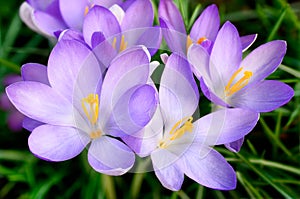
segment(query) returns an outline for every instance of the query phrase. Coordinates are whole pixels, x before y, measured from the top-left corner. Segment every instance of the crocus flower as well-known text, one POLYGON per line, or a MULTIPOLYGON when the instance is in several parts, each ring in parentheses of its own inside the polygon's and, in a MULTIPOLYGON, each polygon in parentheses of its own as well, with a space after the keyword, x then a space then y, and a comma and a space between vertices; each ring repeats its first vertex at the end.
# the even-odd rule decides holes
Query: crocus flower
POLYGON ((49 37, 54 37, 58 34, 63 30, 68 29, 72 29, 81 30, 83 22, 85 16, 94 5, 99 5, 107 7, 110 7, 115 4, 122 4, 122 0, 97 0, 93 1, 85 0, 77 0, 73 1, 67 0, 28 0, 22 4, 20 8, 20 16, 22 20, 28 27, 37 32, 41 34, 45 35, 49 37))
MULTIPOLYGON (((188 57, 189 61, 193 66, 195 71, 195 75, 199 78, 202 90, 205 96, 217 105, 225 107, 237 107, 250 110, 257 112, 269 112, 287 103, 292 97, 294 93, 292 88, 282 82, 273 80, 264 80, 268 76, 278 68, 286 52, 286 42, 278 40, 269 42, 260 46, 254 50, 242 60, 242 46, 238 32, 234 26, 230 22, 226 22, 221 29, 218 34, 210 56, 200 45, 193 45, 188 52, 188 57)), ((234 148, 239 151, 240 141, 239 142, 234 148)))
POLYGON ((227 190, 235 188, 236 184, 236 177, 233 169, 219 153, 212 148, 212 146, 233 141, 242 137, 250 131, 255 125, 258 119, 258 114, 251 111, 240 109, 225 109, 212 113, 194 121, 193 115, 198 105, 199 93, 188 62, 182 57, 173 53, 168 59, 161 79, 159 91, 159 106, 150 123, 142 131, 122 139, 139 155, 144 157, 150 154, 155 173, 163 186, 171 190, 175 191, 180 189, 184 178, 184 174, 202 185, 216 189, 227 190))
POLYGON ((31 81, 18 82, 7 87, 6 91, 11 101, 20 112, 33 119, 44 123, 33 130, 28 141, 31 152, 40 158, 51 161, 62 161, 70 159, 76 156, 90 143, 88 151, 88 162, 96 171, 110 175, 120 175, 128 171, 134 163, 135 157, 133 152, 123 143, 112 136, 134 133, 143 128, 151 118, 151 114, 156 106, 155 90, 146 84, 149 74, 149 52, 142 46, 128 49, 119 55, 112 61, 104 79, 96 58, 86 46, 76 40, 61 40, 54 48, 49 57, 47 72, 50 86, 39 82, 31 81))
MULTIPOLYGON (((172 0, 161 0, 159 6, 158 12, 164 38, 171 51, 179 53, 186 55, 188 49, 193 43, 202 45, 208 52, 210 52, 218 32, 220 25, 220 18, 217 6, 213 4, 209 6, 205 9, 194 23, 189 34, 187 34, 183 20, 180 12, 172 0)), ((256 38, 256 34, 241 37, 243 49, 247 49, 254 41, 256 38)))

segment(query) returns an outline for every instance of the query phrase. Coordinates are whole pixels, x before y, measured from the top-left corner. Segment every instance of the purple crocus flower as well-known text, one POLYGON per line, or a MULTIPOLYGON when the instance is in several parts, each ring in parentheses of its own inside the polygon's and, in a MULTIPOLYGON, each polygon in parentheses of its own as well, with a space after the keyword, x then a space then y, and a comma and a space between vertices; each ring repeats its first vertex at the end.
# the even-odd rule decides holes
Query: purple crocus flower
POLYGON ((175 191, 180 189, 184 178, 184 174, 202 185, 215 189, 227 190, 234 189, 236 185, 236 177, 233 169, 219 153, 212 148, 213 145, 224 144, 238 139, 250 132, 257 122, 258 118, 258 114, 251 111, 240 109, 224 109, 205 116, 193 122, 193 115, 198 105, 199 97, 199 93, 188 62, 182 57, 173 53, 168 59, 161 79, 159 91, 159 106, 150 123, 141 131, 135 134, 122 139, 139 155, 144 157, 150 154, 155 173, 163 186, 171 190, 175 191))
MULTIPOLYGON (((159 6, 158 12, 164 38, 171 51, 179 53, 186 55, 188 49, 193 43, 202 45, 208 52, 210 52, 218 32, 220 25, 220 18, 217 6, 213 4, 209 6, 205 9, 194 23, 191 29, 190 34, 187 34, 183 20, 180 12, 172 0, 161 0, 159 6)), ((256 34, 241 37, 243 49, 247 49, 254 41, 256 38, 256 34)))
POLYGON ((143 128, 151 118, 152 113, 156 105, 156 97, 154 88, 146 84, 149 74, 149 53, 144 47, 140 46, 128 49, 120 54, 112 61, 104 79, 96 57, 87 47, 80 42, 73 40, 61 40, 54 48, 49 57, 47 72, 50 86, 39 82, 31 81, 18 82, 7 87, 6 91, 10 100, 21 113, 33 119, 44 123, 33 130, 28 141, 30 150, 37 156, 43 159, 51 161, 62 161, 70 159, 76 156, 90 143, 88 153, 88 160, 90 164, 96 171, 110 175, 120 175, 125 173, 133 166, 135 158, 134 153, 123 143, 113 137, 125 134, 131 134, 143 128))
POLYGON ((20 16, 23 21, 28 27, 37 32, 50 37, 54 37, 56 33, 69 28, 71 29, 80 30, 82 29, 83 20, 85 16, 94 5, 99 5, 107 7, 111 7, 115 4, 122 4, 122 0, 95 0, 93 1, 85 0, 37 0, 28 0, 22 4, 20 8, 20 16))
MULTIPOLYGON (((200 81, 202 91, 206 97, 216 104, 225 107, 237 107, 250 110, 256 112, 269 112, 285 104, 291 99, 294 94, 293 89, 287 85, 281 82, 272 80, 265 80, 271 73, 275 71, 280 64, 286 52, 286 42, 280 40, 269 42, 260 46, 254 50, 242 60, 242 46, 238 32, 234 26, 230 22, 225 22, 218 34, 210 56, 204 48, 199 45, 193 45, 188 52, 188 60, 193 65, 196 75, 200 81)), ((235 145, 233 150, 238 151, 242 143, 240 139, 235 145)))

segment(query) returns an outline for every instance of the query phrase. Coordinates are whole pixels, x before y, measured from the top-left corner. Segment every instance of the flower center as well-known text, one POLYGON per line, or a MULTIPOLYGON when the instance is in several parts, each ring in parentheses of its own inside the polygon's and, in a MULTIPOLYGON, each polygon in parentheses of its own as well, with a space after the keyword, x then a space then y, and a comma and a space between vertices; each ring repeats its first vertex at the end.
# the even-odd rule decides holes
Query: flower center
POLYGON ((237 82, 232 85, 232 84, 234 80, 237 76, 243 69, 243 66, 236 71, 234 73, 231 77, 228 83, 225 87, 225 96, 227 97, 232 95, 240 90, 248 84, 250 79, 252 76, 252 72, 250 71, 246 71, 244 72, 244 76, 240 78, 237 82))
POLYGON ((100 137, 102 133, 101 132, 97 127, 97 123, 99 112, 99 98, 98 94, 90 93, 87 97, 82 99, 81 102, 82 108, 86 116, 92 127, 92 129, 96 129, 90 133, 90 137, 93 139, 100 137))
MULTIPOLYGON (((188 50, 190 46, 194 43, 190 36, 191 35, 188 35, 186 41, 186 52, 188 50)), ((200 45, 205 41, 208 39, 206 37, 202 37, 198 39, 196 43, 200 45)))
POLYGON ((193 123, 192 125, 193 117, 187 117, 180 120, 174 125, 169 133, 170 135, 170 137, 163 139, 160 141, 158 147, 161 148, 165 148, 173 141, 177 139, 182 137, 186 132, 192 132, 193 128, 193 123), (185 124, 182 124, 183 123, 185 124))
MULTIPOLYGON (((127 47, 127 43, 128 44, 125 40, 125 36, 123 35, 122 35, 120 44, 119 51, 120 52, 124 51, 127 47)), ((115 36, 112 43, 113 48, 116 50, 117 50, 116 47, 117 39, 115 36)))

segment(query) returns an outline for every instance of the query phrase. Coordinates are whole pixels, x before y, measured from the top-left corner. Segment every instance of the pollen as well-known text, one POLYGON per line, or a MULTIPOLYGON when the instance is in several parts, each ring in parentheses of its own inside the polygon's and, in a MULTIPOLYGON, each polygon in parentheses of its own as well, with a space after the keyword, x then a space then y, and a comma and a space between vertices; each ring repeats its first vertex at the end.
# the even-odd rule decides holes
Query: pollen
MULTIPOLYGON (((128 43, 125 41, 125 37, 126 36, 122 35, 119 48, 119 52, 120 52, 124 51, 127 47, 128 43)), ((117 42, 117 38, 115 36, 112 43, 112 47, 116 50, 117 50, 116 46, 117 42)))
POLYGON ((233 82, 241 71, 243 70, 243 66, 236 71, 234 73, 231 77, 226 86, 225 87, 225 96, 228 97, 232 95, 240 90, 246 86, 249 82, 253 74, 251 71, 244 71, 244 76, 240 78, 237 82, 232 85, 233 82))
POLYGON ((201 44, 208 39, 206 37, 202 37, 197 40, 197 44, 201 44))
POLYGON ((96 130, 98 131, 94 131, 90 133, 90 137, 91 139, 95 139, 101 137, 102 134, 100 130, 96 130))
POLYGON ((187 117, 185 118, 184 118, 175 123, 175 125, 174 125, 169 133, 170 135, 171 136, 166 139, 164 139, 160 141, 158 147, 161 148, 165 148, 173 141, 182 137, 186 132, 190 132, 191 133, 193 129, 193 123, 192 125, 193 117, 187 117))
POLYGON ((90 93, 87 97, 82 99, 81 102, 82 107, 85 114, 91 124, 94 125, 97 123, 99 111, 99 99, 98 94, 90 93))
POLYGON ((90 9, 94 7, 94 4, 93 4, 89 6, 87 5, 84 10, 84 16, 86 16, 90 10, 90 9))

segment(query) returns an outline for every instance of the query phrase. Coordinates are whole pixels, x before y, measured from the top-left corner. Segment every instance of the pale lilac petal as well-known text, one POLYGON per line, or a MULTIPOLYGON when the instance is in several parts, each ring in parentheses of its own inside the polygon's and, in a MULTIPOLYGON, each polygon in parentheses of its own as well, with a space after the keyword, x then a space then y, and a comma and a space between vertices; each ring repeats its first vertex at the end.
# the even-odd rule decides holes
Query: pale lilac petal
POLYGON ((88 152, 88 160, 93 169, 94 169, 98 172, 114 176, 121 175, 125 173, 133 166, 135 159, 134 153, 123 143, 113 138, 107 136, 103 136, 93 141, 92 142, 88 152))
POLYGON ((160 18, 160 25, 162 29, 163 36, 171 52, 175 52, 180 54, 185 55, 187 50, 186 41, 187 43, 187 35, 176 30, 174 30, 174 28, 169 22, 164 20, 165 19, 160 18))
POLYGON ((248 86, 251 84, 254 84, 259 81, 267 77, 268 76, 277 69, 281 62, 286 52, 287 47, 285 41, 278 40, 276 41, 272 41, 267 43, 260 46, 254 50, 242 61, 241 66, 242 67, 243 67, 245 71, 251 71, 253 74, 251 78, 250 79, 248 86))
POLYGON ((159 18, 161 18, 165 21, 166 21, 171 25, 173 29, 181 33, 186 34, 185 26, 181 15, 178 9, 172 0, 161 0, 159 4, 158 14, 159 18))
POLYGON ((64 23, 53 16, 50 15, 44 12, 39 11, 35 11, 33 14, 32 18, 35 25, 43 34, 54 37, 55 36, 54 34, 56 31, 65 29, 66 27, 64 23))
POLYGON ((52 88, 47 85, 36 82, 28 81, 26 82, 18 82, 11 85, 6 88, 6 92, 10 100, 13 104, 20 112, 29 117, 36 120, 46 123, 56 125, 73 126, 73 115, 72 104, 56 92, 52 88))
POLYGON ((242 46, 243 52, 247 50, 255 41, 257 37, 257 34, 251 34, 253 35, 248 35, 240 37, 242 46))
POLYGON ((34 120, 28 117, 24 117, 22 125, 24 129, 25 128, 27 130, 31 132, 32 131, 39 126, 43 125, 45 123, 40 122, 36 120, 34 120))
POLYGON ((232 167, 228 164, 223 156, 213 149, 208 147, 202 147, 200 151, 197 147, 191 147, 181 158, 178 162, 178 165, 183 172, 190 178, 194 180, 198 183, 204 186, 215 189, 222 190, 233 190, 236 186, 236 176, 235 172, 232 167))
POLYGON ((100 5, 104 7, 108 8, 114 5, 114 4, 121 5, 123 4, 123 1, 121 0, 95 0, 92 2, 96 5, 100 5))
POLYGON ((89 2, 86 0, 59 0, 59 6, 61 13, 62 16, 69 28, 70 27, 79 30, 81 30, 84 17, 85 13, 86 6, 89 6, 89 2))
POLYGON ((164 149, 158 149, 151 154, 151 157, 154 170, 157 177, 164 187, 165 187, 173 191, 177 191, 180 189, 184 179, 184 174, 180 169, 176 162, 178 159, 178 157, 168 151, 164 149))
MULTIPOLYGON (((210 67, 210 73, 212 80, 213 85, 217 87, 224 88, 227 83, 232 75, 237 69, 240 65, 242 58, 242 49, 239 35, 237 29, 230 22, 226 22, 223 26, 219 32, 215 41, 211 54, 210 67)), ((221 89, 219 92, 216 88, 212 90, 216 90, 216 94, 220 96, 225 92, 221 89)))
POLYGON ((144 84, 147 82, 149 75, 149 65, 150 57, 149 53, 145 47, 139 46, 134 47, 124 51, 115 58, 110 65, 103 81, 101 96, 100 110, 102 110, 100 113, 101 121, 104 127, 107 118, 111 113, 112 109, 116 103, 117 103, 121 96, 131 88, 138 85, 144 84))
POLYGON ((188 58, 189 63, 191 64, 193 73, 195 74, 198 79, 200 79, 202 76, 206 81, 210 81, 209 68, 209 55, 205 49, 200 45, 192 45, 188 50, 187 56, 188 58))
POLYGON ((118 21, 112 12, 108 9, 104 7, 98 6, 94 6, 86 16, 84 21, 83 28, 83 33, 85 41, 91 46, 91 42, 92 36, 94 32, 102 32, 105 37, 105 38, 109 38, 120 32, 121 32, 120 26, 118 21))
POLYGON ((272 80, 267 80, 258 83, 241 91, 237 93, 231 97, 230 104, 235 107, 247 108, 259 112, 268 112, 276 109, 285 104, 289 102, 292 97, 293 97, 294 93, 293 89, 288 85, 278 81, 272 80))
POLYGON ((33 20, 33 16, 34 10, 31 5, 30 6, 27 2, 23 2, 20 7, 19 12, 20 17, 23 22, 31 29, 36 32, 41 33, 41 32, 37 26, 35 24, 33 20))
POLYGON ((244 141, 244 137, 236 141, 226 144, 225 145, 226 148, 231 151, 236 153, 239 152, 244 141))
POLYGON ((65 30, 60 33, 59 34, 58 41, 63 40, 75 40, 80 42, 86 45, 86 44, 83 37, 82 33, 76 30, 71 29, 67 29, 65 30))
POLYGON ((28 141, 30 151, 35 155, 40 158, 49 161, 63 161, 68 160, 80 154, 85 147, 89 143, 90 139, 87 134, 84 133, 75 128, 58 126, 47 125, 43 125, 34 129, 30 135, 28 141))
POLYGON ((193 131, 197 136, 196 140, 200 143, 205 143, 210 146, 229 143, 237 140, 242 138, 250 132, 255 126, 259 118, 259 114, 255 112, 246 109, 234 108, 229 109, 225 108, 209 114, 205 116, 194 122, 194 126, 193 131))
POLYGON ((201 14, 197 20, 195 22, 191 30, 190 34, 191 38, 195 40, 196 41, 201 38, 204 37, 208 39, 209 40, 214 41, 217 35, 219 29, 220 23, 220 18, 217 6, 213 4, 213 5, 208 6, 201 14))
POLYGON ((119 5, 115 4, 108 9, 114 14, 117 19, 119 23, 120 24, 121 24, 123 19, 125 15, 125 12, 124 11, 119 5))
POLYGON ((173 125, 183 118, 192 116, 196 109, 198 105, 199 97, 199 92, 195 81, 194 80, 190 66, 186 59, 182 57, 177 54, 173 53, 168 59, 163 73, 161 79, 159 93, 159 98, 162 111, 165 121, 165 126, 167 132, 173 127, 173 125))
POLYGON ((85 45, 80 42, 73 40, 62 40, 56 44, 51 53, 48 62, 48 76, 51 87, 64 96, 72 103, 73 93, 73 88, 77 79, 78 74, 81 69, 83 65, 87 65, 89 64, 94 65, 98 63, 96 57, 92 54, 91 50, 86 47, 85 45))
POLYGON ((21 71, 22 77, 24 81, 34 81, 42 83, 48 85, 50 85, 48 80, 47 71, 47 67, 41 64, 35 63, 27 63, 22 66, 21 71))

